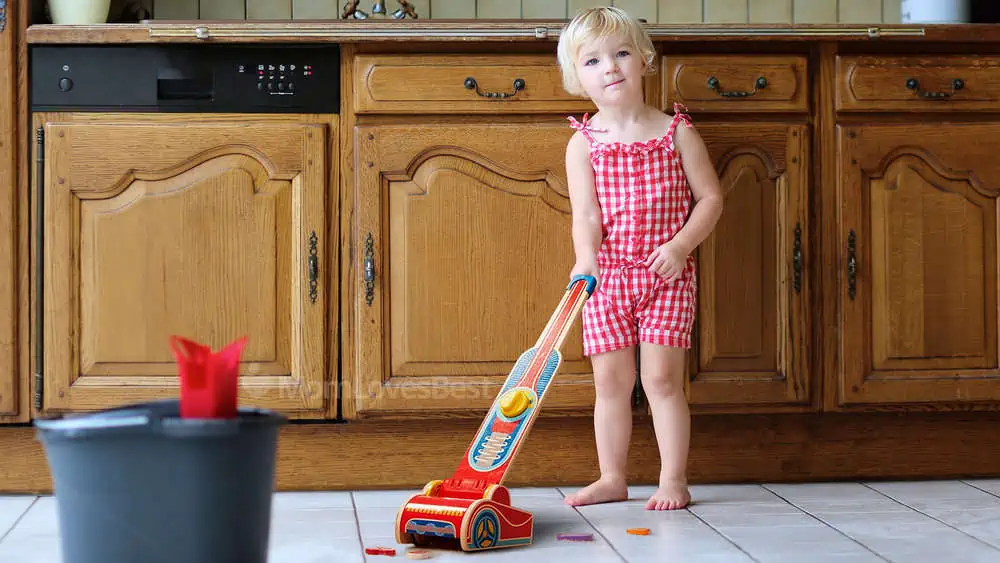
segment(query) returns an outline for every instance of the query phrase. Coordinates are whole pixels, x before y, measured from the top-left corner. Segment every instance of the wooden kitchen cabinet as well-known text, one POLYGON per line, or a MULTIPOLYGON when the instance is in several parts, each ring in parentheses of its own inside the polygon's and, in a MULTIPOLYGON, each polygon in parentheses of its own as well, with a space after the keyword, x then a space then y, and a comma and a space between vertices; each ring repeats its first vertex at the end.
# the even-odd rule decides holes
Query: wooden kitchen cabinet
POLYGON ((323 417, 336 396, 330 377, 330 344, 337 331, 329 323, 327 303, 336 300, 336 253, 329 237, 331 207, 326 186, 336 184, 337 121, 301 116, 265 116, 35 114, 36 131, 44 135, 38 148, 44 149, 42 246, 44 291, 41 329, 45 342, 41 368, 44 412, 89 410, 178 395, 178 378, 167 338, 178 334, 218 348, 243 335, 250 337, 240 362, 240 404, 274 409, 295 417, 323 417))
POLYGON ((720 111, 729 114, 752 112, 804 112, 808 110, 809 83, 807 58, 803 55, 789 54, 773 55, 738 53, 740 54, 670 54, 662 57, 662 107, 669 108, 679 102, 693 112, 720 111))
POLYGON ((810 141, 807 126, 799 124, 722 122, 695 124, 716 166, 725 195, 724 211, 714 231, 696 250, 699 272, 698 310, 693 348, 689 354, 688 398, 693 406, 762 410, 792 405, 807 405, 812 400, 807 347, 811 333, 807 253, 810 228, 808 218, 808 158, 810 141))
MULTIPOLYGON (((355 129, 355 216, 352 263, 355 308, 353 377, 345 377, 344 417, 406 414, 483 416, 519 355, 534 343, 564 293, 575 258, 571 237, 571 216, 564 162, 565 146, 573 132, 563 117, 517 123, 507 118, 497 123, 381 125, 360 126, 355 129)), ((591 409, 594 394, 590 362, 583 355, 579 320, 564 341, 562 367, 546 399, 545 411, 591 409)))
POLYGON ((840 406, 879 406, 921 403, 963 409, 974 403, 1000 401, 998 361, 998 198, 1000 194, 1000 160, 996 156, 1000 123, 919 123, 915 124, 841 125, 836 129, 839 166, 837 226, 839 327, 841 366, 836 380, 840 406))
POLYGON ((355 78, 353 92, 354 105, 358 114, 501 113, 546 113, 595 111, 590 100, 568 94, 563 88, 560 68, 555 56, 544 54, 516 54, 494 53, 479 55, 464 53, 443 54, 359 54, 354 57, 353 71, 355 78))
MULTIPOLYGON (((339 122, 299 116, 46 115, 35 126, 44 126, 44 307, 36 327, 34 188, 12 194, 0 178, 0 237, 12 222, 18 238, 15 256, 0 251, 0 265, 17 262, 18 338, 4 338, 15 317, 4 314, 12 291, 0 277, 0 366, 8 364, 4 346, 20 348, 19 388, 0 371, 0 411, 33 416, 35 330, 43 328, 44 415, 175 394, 176 376, 165 338, 176 332, 220 346, 244 331, 257 333, 243 365, 243 402, 275 407, 301 417, 340 416, 347 424, 296 424, 283 431, 275 485, 280 490, 415 488, 453 468, 518 355, 534 342, 565 289, 574 257, 563 158, 571 130, 564 118, 594 109, 563 92, 555 53, 560 21, 458 22, 423 18, 399 25, 374 22, 359 34, 356 22, 148 22, 91 26, 33 25, 26 38, 34 44, 178 42, 194 45, 336 43, 341 47, 339 122), (316 231, 317 303, 309 298, 311 232, 316 231), (249 257, 220 263, 213 250, 227 244, 249 257), (238 245, 230 234, 244 224, 261 227, 238 245), (365 460, 378 460, 380 472, 355 471, 365 460), (3 402, 13 387, 19 404, 3 402), (211 305, 217 317, 198 316, 211 305), (16 204, 17 221, 4 216, 16 204), (309 180, 322 173, 324 188, 309 180)), ((657 73, 645 78, 647 99, 668 113, 676 101, 688 106, 727 190, 725 212, 715 232, 699 247, 699 308, 686 388, 692 411, 691 483, 996 477, 999 465, 995 412, 1000 403, 998 305, 1000 161, 994 154, 1000 135, 1000 27, 984 25, 876 25, 703 27, 648 24, 657 52, 657 73)), ((563 366, 508 485, 584 484, 596 477, 592 411, 594 389, 577 322, 565 341, 563 366)), ((38 494, 49 487, 43 452, 28 427, 0 431, 0 449, 11 452, 2 490, 38 494)), ((637 485, 657 482, 658 446, 644 405, 637 405, 628 479, 637 485)), ((4 124, 8 83, 22 79, 0 65, 0 125, 4 124)), ((35 150, 18 151, 19 167, 35 172, 35 150)), ((0 176, 10 150, 0 135, 0 176)), ((27 146, 35 127, 14 137, 27 146)))
MULTIPOLYGON (((536 124, 529 133, 523 125, 362 126, 356 129, 357 162, 355 252, 356 353, 354 403, 358 415, 420 413, 483 413, 519 354, 534 342, 564 287, 574 260, 569 202, 564 174, 564 147, 572 132, 561 122, 536 124)), ((720 123, 698 126, 719 169, 727 194, 726 210, 719 227, 698 252, 701 274, 696 344, 690 355, 689 398, 694 405, 760 408, 806 404, 811 400, 806 343, 809 337, 808 284, 804 269, 804 248, 808 241, 806 161, 809 141, 806 125, 720 123)), ((579 321, 565 343, 563 366, 545 408, 589 409, 594 402, 589 360, 583 357, 579 321)))
POLYGON ((906 55, 901 56, 875 55, 840 55, 835 59, 838 77, 836 92, 836 108, 841 111, 876 112, 932 112, 944 109, 950 112, 983 112, 995 109, 1000 101, 1000 57, 984 53, 970 54, 938 54, 930 53, 922 56, 906 55))
POLYGON ((17 96, 17 68, 16 17, 18 1, 14 0, 0 6, 0 421, 11 419, 23 419, 24 412, 20 410, 19 360, 17 342, 18 317, 17 280, 18 276, 17 257, 17 216, 16 197, 18 181, 16 152, 17 96))

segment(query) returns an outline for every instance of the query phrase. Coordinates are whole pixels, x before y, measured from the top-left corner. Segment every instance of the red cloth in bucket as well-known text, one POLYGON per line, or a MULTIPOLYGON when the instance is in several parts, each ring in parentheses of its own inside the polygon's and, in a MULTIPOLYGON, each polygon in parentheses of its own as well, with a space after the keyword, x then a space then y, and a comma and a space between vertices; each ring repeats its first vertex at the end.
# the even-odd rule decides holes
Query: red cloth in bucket
POLYGON ((237 397, 240 356, 248 338, 243 337, 231 343, 217 353, 213 353, 210 347, 198 343, 182 337, 171 336, 170 345, 177 361, 180 380, 180 412, 182 418, 235 418, 237 414, 237 397))

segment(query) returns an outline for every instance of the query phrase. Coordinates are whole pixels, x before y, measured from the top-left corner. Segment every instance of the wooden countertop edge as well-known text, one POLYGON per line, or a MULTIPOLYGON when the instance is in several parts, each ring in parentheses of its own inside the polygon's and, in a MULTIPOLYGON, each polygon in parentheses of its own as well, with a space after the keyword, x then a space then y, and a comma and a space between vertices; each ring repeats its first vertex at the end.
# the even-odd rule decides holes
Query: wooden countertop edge
MULTIPOLYGON (((565 20, 472 21, 450 20, 364 21, 323 20, 305 21, 158 21, 133 24, 71 25, 34 25, 28 28, 26 35, 29 44, 83 43, 104 44, 127 43, 198 42, 337 42, 354 43, 403 41, 422 42, 556 41, 565 20)), ((1000 42, 1000 25, 989 24, 936 25, 864 24, 796 25, 774 24, 690 24, 674 25, 657 24, 647 26, 655 41, 702 41, 819 40, 852 41, 908 40, 968 43, 1000 42)))

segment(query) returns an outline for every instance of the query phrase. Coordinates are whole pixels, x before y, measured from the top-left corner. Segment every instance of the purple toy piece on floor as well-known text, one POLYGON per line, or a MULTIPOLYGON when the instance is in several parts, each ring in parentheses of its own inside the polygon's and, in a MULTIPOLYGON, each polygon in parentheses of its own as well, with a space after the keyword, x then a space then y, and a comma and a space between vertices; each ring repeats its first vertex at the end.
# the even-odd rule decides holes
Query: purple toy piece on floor
POLYGON ((593 541, 594 537, 593 534, 579 534, 561 533, 557 535, 557 540, 572 541, 593 541))

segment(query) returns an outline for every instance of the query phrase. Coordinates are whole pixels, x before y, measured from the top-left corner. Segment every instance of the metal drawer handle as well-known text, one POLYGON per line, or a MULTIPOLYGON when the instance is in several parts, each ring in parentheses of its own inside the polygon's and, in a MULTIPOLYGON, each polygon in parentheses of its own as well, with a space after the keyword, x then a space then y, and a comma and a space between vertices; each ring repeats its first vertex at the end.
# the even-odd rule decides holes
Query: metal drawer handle
POLYGON ((937 91, 921 91, 919 81, 913 77, 906 80, 906 88, 912 90, 918 95, 924 98, 931 99, 939 99, 948 98, 964 88, 964 82, 962 79, 956 78, 951 81, 952 88, 951 92, 937 91))
POLYGON ((366 289, 366 295, 365 299, 368 306, 371 306, 374 299, 375 266, 374 259, 374 241, 371 233, 369 232, 365 241, 364 277, 366 289))
POLYGON ((720 83, 717 77, 711 76, 707 82, 709 88, 716 91, 720 96, 727 97, 749 97, 754 95, 760 90, 764 89, 768 86, 768 82, 766 78, 762 76, 757 78, 753 91, 734 91, 726 92, 722 91, 720 83))
POLYGON ((524 79, 520 78, 515 79, 513 83, 514 92, 484 92, 479 89, 477 81, 472 76, 465 79, 464 85, 466 89, 474 89, 479 96, 490 98, 508 98, 516 95, 527 86, 524 79))
POLYGON ((314 230, 312 231, 309 238, 308 261, 309 285, 309 294, 311 303, 316 303, 318 296, 318 282, 319 266, 318 247, 317 249, 318 238, 314 230))

